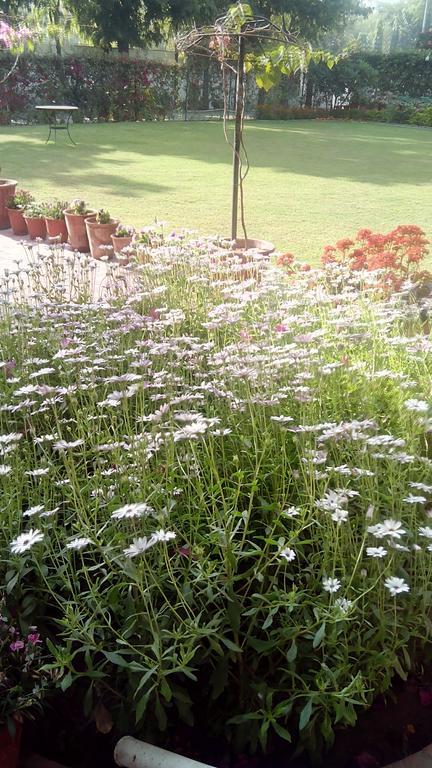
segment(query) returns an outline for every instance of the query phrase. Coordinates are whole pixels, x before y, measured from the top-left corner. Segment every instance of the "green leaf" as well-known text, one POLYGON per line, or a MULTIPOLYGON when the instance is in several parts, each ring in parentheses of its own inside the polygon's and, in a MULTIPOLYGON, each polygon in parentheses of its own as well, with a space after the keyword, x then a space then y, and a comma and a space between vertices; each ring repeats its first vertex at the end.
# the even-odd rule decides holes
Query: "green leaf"
POLYGON ((221 638, 221 641, 228 649, 237 653, 241 653, 242 652, 240 647, 235 643, 227 638, 221 638))
POLYGON ((109 661, 117 666, 125 668, 129 667, 129 663, 121 654, 114 652, 110 652, 104 651, 104 655, 109 661))
POLYGON ((300 714, 299 723, 299 730, 302 731, 306 727, 310 720, 312 712, 313 705, 312 698, 310 698, 305 705, 302 710, 300 714))
POLYGON ((160 701, 159 695, 155 703, 155 712, 158 723, 159 729, 162 731, 166 730, 167 726, 167 718, 165 710, 160 701))
POLYGON ((403 669, 399 660, 396 656, 393 660, 393 666, 397 673, 399 675, 402 680, 406 681, 408 676, 406 671, 403 669))
POLYGON ((140 721, 144 714, 150 697, 151 692, 151 691, 146 691, 143 695, 139 700, 136 707, 135 714, 135 721, 136 725, 140 721))
POLYGON ((314 649, 318 648, 324 638, 326 626, 325 621, 317 631, 314 637, 313 642, 313 647, 314 649))
POLYGON ((168 704, 171 701, 172 697, 172 692, 170 687, 166 679, 167 678, 162 678, 160 686, 160 691, 163 697, 168 704))
POLYGON ((291 736, 290 732, 278 723, 276 721, 272 722, 272 726, 277 735, 283 739, 289 742, 291 742, 291 736))
POLYGON ((295 639, 294 639, 288 651, 287 652, 286 657, 288 662, 291 663, 296 659, 297 655, 297 650, 298 652, 297 645, 295 639))
POLYGON ((64 692, 72 685, 73 680, 71 672, 69 671, 63 678, 61 681, 60 685, 60 689, 64 692))
POLYGON ((248 641, 248 645, 252 647, 255 650, 259 652, 265 652, 274 648, 275 642, 273 638, 266 640, 262 640, 254 637, 250 637, 248 641))
POLYGON ((210 676, 210 684, 212 691, 212 699, 217 699, 224 690, 228 682, 229 661, 225 654, 220 660, 210 676))
POLYGON ((264 630, 268 628, 272 625, 274 617, 277 612, 279 608, 280 607, 276 607, 271 610, 267 616, 262 626, 263 631, 264 630))
POLYGON ((227 721, 227 724, 232 725, 238 725, 242 724, 251 720, 260 720, 263 716, 258 712, 253 713, 248 713, 240 715, 235 716, 231 718, 227 721))

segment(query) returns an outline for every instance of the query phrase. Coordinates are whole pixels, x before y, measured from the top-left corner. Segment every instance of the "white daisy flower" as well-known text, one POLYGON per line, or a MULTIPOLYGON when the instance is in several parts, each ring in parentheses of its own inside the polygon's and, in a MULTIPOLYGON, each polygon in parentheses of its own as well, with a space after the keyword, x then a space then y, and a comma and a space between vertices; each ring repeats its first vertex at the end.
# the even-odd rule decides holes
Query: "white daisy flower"
POLYGON ((44 468, 38 468, 34 470, 28 470, 24 473, 28 476, 37 477, 47 475, 50 471, 48 467, 44 468))
POLYGON ((152 534, 151 539, 155 542, 167 542, 171 540, 176 538, 176 533, 169 531, 165 531, 162 529, 160 529, 152 534))
POLYGON ((366 548, 366 552, 367 556, 377 558, 382 558, 386 556, 387 554, 387 550, 381 546, 379 547, 368 547, 366 548))
POLYGON ((422 400, 412 398, 405 401, 404 404, 407 410, 408 410, 420 413, 427 413, 429 409, 428 403, 422 400))
POLYGON ((300 513, 298 508, 294 506, 292 506, 287 509, 282 511, 282 515, 286 517, 291 518, 298 516, 300 513))
POLYGON ((30 529, 30 530, 20 535, 15 539, 11 543, 10 548, 13 554, 21 554, 31 549, 33 545, 42 541, 44 537, 41 531, 37 529, 30 529))
POLYGON ((348 511, 340 508, 340 509, 335 510, 331 515, 332 520, 340 524, 347 521, 348 517, 348 511))
POLYGON ((78 439, 74 441, 57 440, 53 445, 54 450, 62 451, 80 446, 84 444, 84 439, 78 439))
POLYGON ((133 503, 127 504, 118 509, 111 515, 112 519, 127 519, 139 517, 146 515, 152 514, 154 512, 153 508, 149 505, 143 502, 133 503))
POLYGON ((36 505, 27 509, 23 514, 24 517, 31 517, 35 515, 39 514, 44 511, 44 505, 36 505))
POLYGON ((428 526, 423 526, 425 527, 419 527, 419 536, 427 538, 432 539, 432 528, 428 526))
POLYGON ((424 491, 422 492, 428 493, 432 493, 432 485, 427 485, 421 482, 409 482, 409 486, 417 490, 424 491))
POLYGON ((402 500, 405 502, 411 504, 424 503, 428 500, 423 496, 418 496, 411 494, 410 494, 402 500))
POLYGON ((410 589, 409 586, 405 580, 401 578, 393 576, 386 579, 384 583, 386 588, 389 590, 391 595, 395 596, 400 593, 409 592, 410 589))
POLYGON ((137 556, 144 552, 148 549, 156 544, 156 540, 153 539, 153 537, 148 538, 146 537, 138 537, 140 538, 135 538, 130 546, 123 550, 123 552, 127 557, 132 558, 137 556))
POLYGON ((384 523, 379 523, 373 526, 369 526, 367 529, 368 532, 373 534, 378 538, 383 538, 387 536, 398 539, 407 532, 402 527, 402 522, 391 519, 387 519, 382 522, 384 523))
POLYGON ((77 537, 66 544, 66 548, 70 550, 81 550, 88 546, 91 542, 90 538, 82 537, 77 537))
POLYGON ((341 588, 341 583, 339 579, 330 577, 324 577, 322 582, 324 590, 330 593, 335 593, 341 588))
POLYGON ((8 475, 12 471, 12 467, 10 465, 0 464, 0 476, 4 476, 8 475))
POLYGON ((283 549, 279 552, 280 557, 284 558, 287 562, 291 562, 296 559, 296 554, 294 550, 288 547, 283 549))
POLYGON ((335 605, 339 610, 340 608, 341 612, 346 613, 350 610, 353 604, 353 602, 352 601, 345 598, 337 598, 335 601, 335 605))

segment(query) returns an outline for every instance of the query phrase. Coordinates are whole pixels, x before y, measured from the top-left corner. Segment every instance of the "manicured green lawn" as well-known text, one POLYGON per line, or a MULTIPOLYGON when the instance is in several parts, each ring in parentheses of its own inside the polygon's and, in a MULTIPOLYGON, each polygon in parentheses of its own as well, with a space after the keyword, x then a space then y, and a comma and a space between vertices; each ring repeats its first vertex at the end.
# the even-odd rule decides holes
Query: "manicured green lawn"
MULTIPOLYGON (((277 246, 306 259, 317 259, 324 245, 354 233, 362 226, 385 232, 400 223, 418 223, 432 238, 432 130, 415 127, 316 121, 250 122, 246 128, 246 142, 252 167, 246 182, 246 206, 249 235, 273 240, 277 246)), ((0 128, 0 163, 2 176, 17 178, 20 184, 44 199, 55 196, 67 199, 82 196, 94 207, 105 207, 126 223, 145 225, 157 217, 169 221, 172 226, 187 226, 205 233, 230 233, 231 156, 220 123, 166 123, 79 125, 72 127, 78 147, 68 146, 60 133, 56 144, 45 145, 46 126, 0 128)))

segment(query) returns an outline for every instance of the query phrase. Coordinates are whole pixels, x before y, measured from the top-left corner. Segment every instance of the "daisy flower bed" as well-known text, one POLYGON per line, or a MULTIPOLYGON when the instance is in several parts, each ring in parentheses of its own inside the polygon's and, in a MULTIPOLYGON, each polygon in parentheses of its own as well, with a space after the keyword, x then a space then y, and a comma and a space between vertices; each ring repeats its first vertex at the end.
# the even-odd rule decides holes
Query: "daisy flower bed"
POLYGON ((0 334, 3 363, 0 390, 1 576, 8 602, 43 629, 59 696, 76 687, 87 713, 102 705, 118 728, 167 744, 179 720, 232 744, 234 750, 269 750, 275 738, 287 741, 286 751, 306 749, 315 756, 333 743, 335 730, 352 725, 379 693, 389 690, 395 675, 404 679, 430 653, 432 550, 432 349, 427 320, 431 298, 419 297, 408 277, 391 292, 383 290, 383 270, 354 271, 340 262, 304 271, 289 260, 289 271, 264 263, 214 255, 206 240, 177 237, 148 250, 142 264, 110 267, 102 300, 92 297, 93 264, 86 257, 54 247, 42 258, 34 248, 31 265, 7 276, 3 283, 0 334))

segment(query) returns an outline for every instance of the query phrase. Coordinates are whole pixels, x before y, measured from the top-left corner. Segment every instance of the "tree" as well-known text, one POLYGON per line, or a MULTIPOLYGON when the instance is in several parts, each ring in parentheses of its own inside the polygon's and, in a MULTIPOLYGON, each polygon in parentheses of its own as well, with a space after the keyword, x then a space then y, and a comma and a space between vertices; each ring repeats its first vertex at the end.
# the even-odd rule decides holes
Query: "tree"
MULTIPOLYGON (((225 136, 233 150, 233 175, 232 198, 231 239, 236 241, 238 230, 238 204, 240 198, 240 211, 245 247, 248 241, 244 212, 243 183, 249 168, 243 140, 243 132, 245 97, 245 77, 247 72, 252 72, 259 87, 267 91, 279 82, 281 75, 291 75, 305 70, 311 62, 324 62, 331 68, 337 60, 331 55, 319 50, 314 51, 309 43, 298 38, 283 27, 276 24, 260 14, 256 15, 249 4, 239 2, 228 10, 224 17, 218 18, 214 24, 200 29, 194 27, 190 32, 178 37, 177 44, 179 50, 215 58, 220 64, 224 83, 228 72, 236 72, 236 100, 234 134, 234 141, 230 142, 225 124, 225 136)), ((225 114, 227 105, 226 88, 224 87, 225 114)))
MULTIPOLYGON (((128 52, 130 46, 151 42, 160 41, 168 27, 177 31, 182 25, 192 22, 199 24, 207 23, 225 13, 233 3, 229 0, 64 0, 74 14, 83 31, 95 44, 109 50, 115 42, 120 52, 128 52)), ((315 41, 321 32, 346 23, 349 18, 365 12, 363 0, 290 0, 258 0, 252 4, 252 9, 257 16, 278 17, 284 28, 315 41)), ((40 0, 44 2, 55 2, 55 0, 40 0)))

